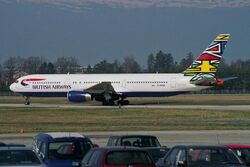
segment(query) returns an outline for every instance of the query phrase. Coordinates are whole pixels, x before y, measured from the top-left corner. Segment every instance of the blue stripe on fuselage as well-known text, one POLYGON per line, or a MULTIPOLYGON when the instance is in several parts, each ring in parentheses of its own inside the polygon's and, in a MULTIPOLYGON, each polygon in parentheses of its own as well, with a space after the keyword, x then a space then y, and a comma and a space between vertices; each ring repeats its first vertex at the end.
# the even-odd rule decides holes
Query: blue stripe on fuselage
MULTIPOLYGON (((157 97, 174 96, 180 94, 189 93, 187 92, 179 91, 177 92, 120 92, 121 95, 125 97, 157 97)), ((24 96, 31 97, 67 97, 67 93, 69 92, 20 92, 18 93, 24 96)))

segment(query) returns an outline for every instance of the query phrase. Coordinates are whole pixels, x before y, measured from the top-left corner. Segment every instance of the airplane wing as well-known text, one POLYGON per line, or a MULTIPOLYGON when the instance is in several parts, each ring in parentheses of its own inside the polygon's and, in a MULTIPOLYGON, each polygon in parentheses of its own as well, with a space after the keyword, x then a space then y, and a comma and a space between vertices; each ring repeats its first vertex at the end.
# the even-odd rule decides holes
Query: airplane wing
POLYGON ((104 94, 109 93, 107 94, 113 93, 111 94, 116 94, 116 93, 112 85, 111 86, 111 82, 102 82, 100 83, 88 88, 89 89, 85 89, 85 93, 86 92, 90 94, 104 94))
POLYGON ((109 104, 113 104, 115 99, 116 100, 119 99, 119 96, 111 84, 111 82, 102 82, 100 83, 95 85, 84 90, 86 92, 90 94, 91 94, 92 97, 96 99, 94 100, 106 102, 109 104))

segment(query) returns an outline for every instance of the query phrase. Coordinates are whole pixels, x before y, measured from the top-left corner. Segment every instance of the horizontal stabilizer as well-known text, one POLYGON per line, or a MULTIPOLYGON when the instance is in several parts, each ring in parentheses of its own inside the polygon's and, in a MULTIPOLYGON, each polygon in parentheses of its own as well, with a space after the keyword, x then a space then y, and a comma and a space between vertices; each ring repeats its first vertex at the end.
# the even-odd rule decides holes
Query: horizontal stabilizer
POLYGON ((225 77, 227 78, 223 78, 221 79, 225 82, 226 81, 237 79, 239 77, 225 77))

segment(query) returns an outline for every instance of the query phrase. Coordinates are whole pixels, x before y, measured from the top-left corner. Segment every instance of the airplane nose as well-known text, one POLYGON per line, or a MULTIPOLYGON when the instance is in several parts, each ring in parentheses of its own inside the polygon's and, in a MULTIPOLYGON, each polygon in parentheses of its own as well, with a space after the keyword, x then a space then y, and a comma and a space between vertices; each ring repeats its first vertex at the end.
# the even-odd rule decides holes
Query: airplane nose
POLYGON ((15 88, 15 83, 12 83, 9 87, 10 90, 14 92, 15 91, 14 86, 15 88))

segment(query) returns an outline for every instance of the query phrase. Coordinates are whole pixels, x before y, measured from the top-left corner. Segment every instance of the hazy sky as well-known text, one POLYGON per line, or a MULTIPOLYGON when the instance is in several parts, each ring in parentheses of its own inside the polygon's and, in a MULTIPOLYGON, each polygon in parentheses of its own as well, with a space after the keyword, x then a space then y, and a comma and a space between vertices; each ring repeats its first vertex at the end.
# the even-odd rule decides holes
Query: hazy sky
POLYGON ((250 39, 250 0, 213 0, 208 1, 198 0, 0 0, 0 63, 10 56, 20 56, 24 57, 33 56, 44 56, 48 61, 52 61, 61 56, 76 56, 82 65, 94 64, 104 59, 111 61, 116 59, 121 60, 126 56, 133 56, 140 64, 145 65, 147 57, 150 53, 155 53, 160 50, 171 53, 177 61, 186 56, 190 50, 197 56, 214 38, 218 33, 230 33, 231 37, 225 54, 225 58, 228 62, 238 59, 249 59, 250 39))

